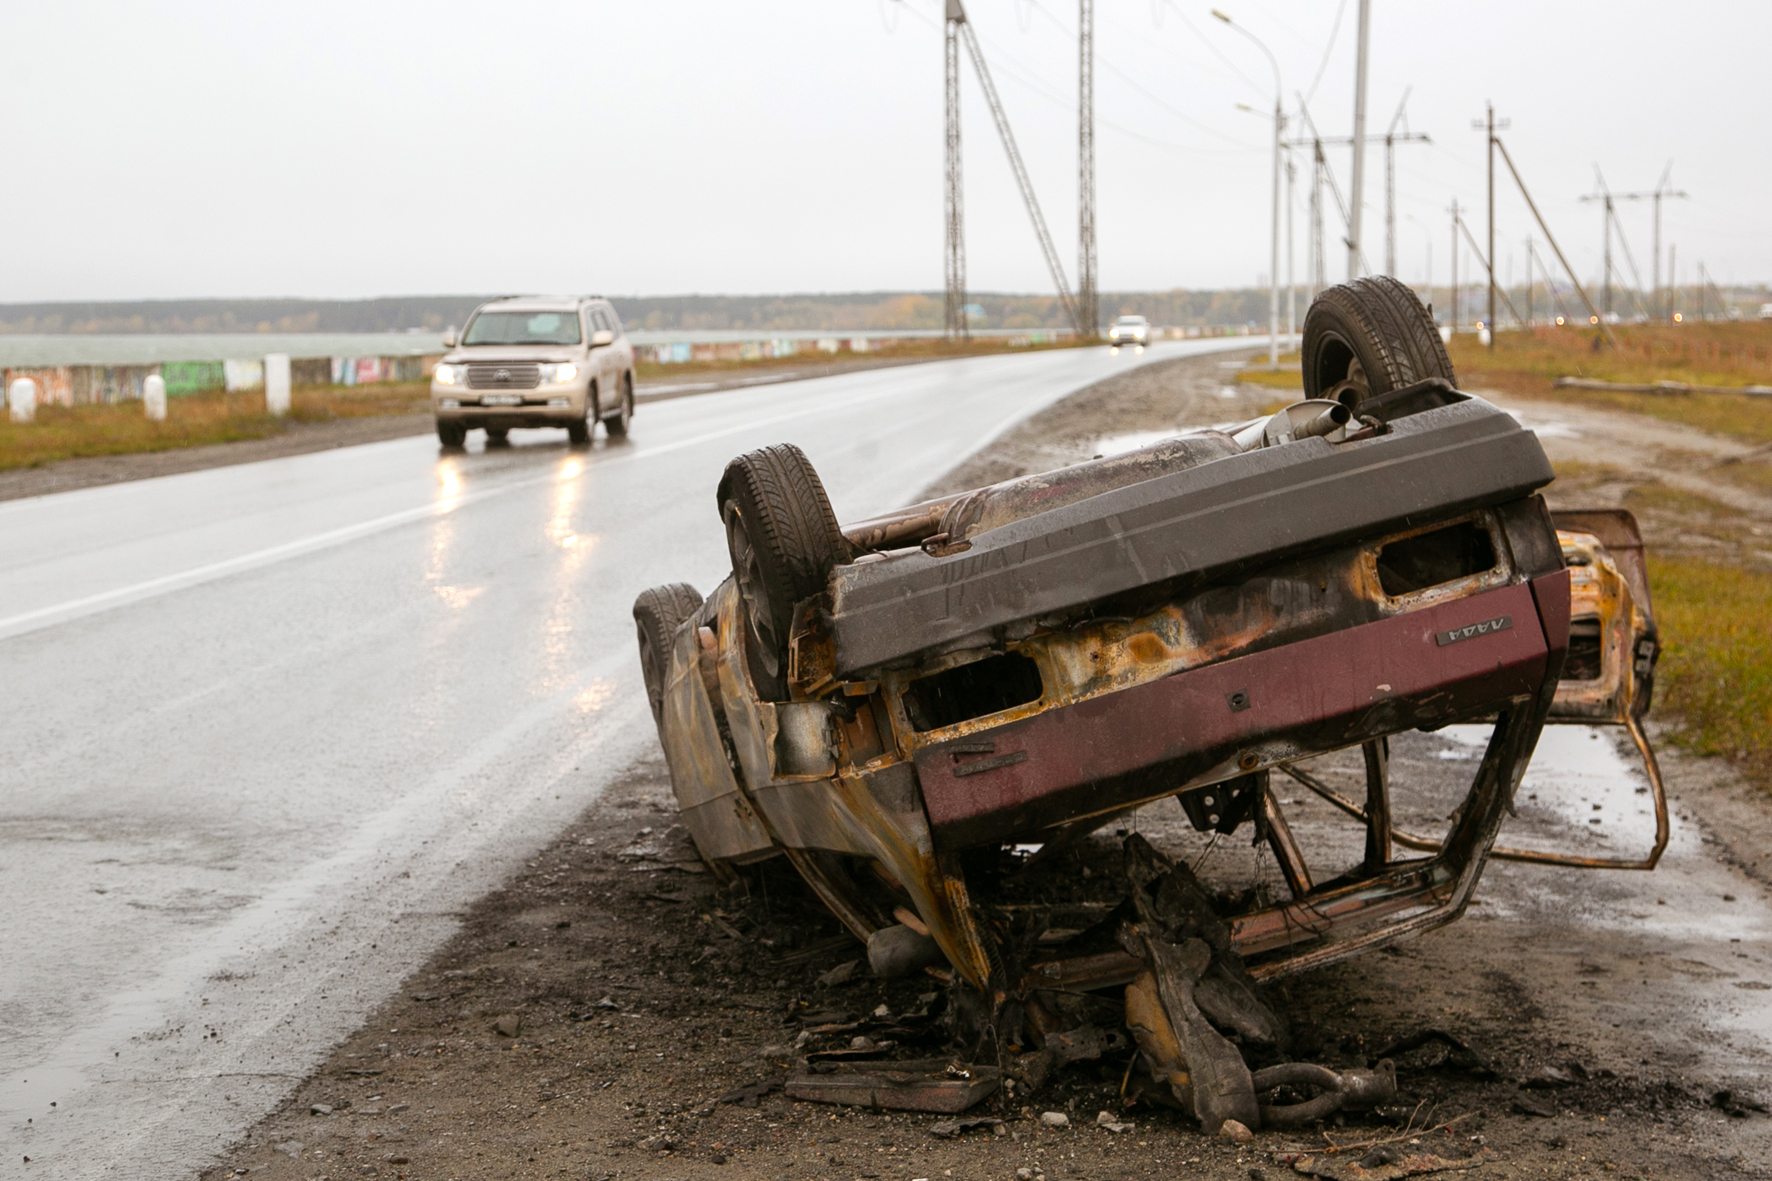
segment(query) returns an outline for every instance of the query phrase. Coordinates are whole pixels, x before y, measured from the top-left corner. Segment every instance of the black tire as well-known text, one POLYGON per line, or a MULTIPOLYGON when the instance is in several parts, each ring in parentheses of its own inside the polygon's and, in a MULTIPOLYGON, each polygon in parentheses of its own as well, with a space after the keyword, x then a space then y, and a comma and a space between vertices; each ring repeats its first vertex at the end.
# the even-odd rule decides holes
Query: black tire
POLYGON ((583 418, 569 423, 567 427, 570 445, 581 446, 590 443, 600 412, 596 386, 593 382, 587 389, 585 401, 585 413, 583 418))
POLYGON ((786 700, 787 647, 796 604, 825 590, 831 568, 848 557, 848 548, 818 475, 802 451, 792 444, 781 444, 746 453, 731 461, 719 485, 717 500, 726 530, 735 583, 747 610, 747 657, 758 694, 768 700, 786 700))
POLYGON ((645 590, 636 599, 633 609, 645 688, 656 725, 662 725, 663 693, 676 631, 703 605, 702 595, 693 587, 679 582, 645 590))
POLYGON ((616 415, 606 421, 606 431, 610 437, 625 437, 628 433, 634 410, 634 403, 631 376, 623 375, 619 409, 616 415))
POLYGON ((438 421, 436 425, 437 434, 442 447, 452 449, 459 449, 464 446, 467 432, 466 426, 460 423, 449 423, 438 421))
POLYGON ((508 445, 509 439, 509 428, 486 428, 487 442, 489 446, 499 446, 508 445))
POLYGON ((1433 378, 1441 378, 1456 387, 1454 371, 1443 342, 1428 310, 1408 287, 1390 276, 1371 276, 1326 289, 1310 305, 1303 324, 1302 349, 1303 386, 1306 399, 1337 399, 1357 413, 1365 399, 1433 378))

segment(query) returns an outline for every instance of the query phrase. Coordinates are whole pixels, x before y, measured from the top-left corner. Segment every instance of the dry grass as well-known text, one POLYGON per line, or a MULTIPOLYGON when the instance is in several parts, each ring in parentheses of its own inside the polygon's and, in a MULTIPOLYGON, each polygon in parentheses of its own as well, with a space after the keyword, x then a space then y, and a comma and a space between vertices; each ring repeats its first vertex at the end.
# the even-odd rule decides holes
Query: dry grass
POLYGON ((229 394, 218 391, 168 399, 168 418, 161 423, 147 420, 140 402, 70 407, 40 406, 34 424, 20 425, 0 420, 0 470, 31 467, 70 458, 158 451, 268 437, 287 430, 289 423, 412 413, 428 409, 429 382, 345 387, 299 387, 292 391, 292 410, 287 419, 266 415, 262 391, 229 394))
POLYGON ((1495 349, 1485 348, 1472 333, 1454 336, 1448 347, 1461 386, 1638 413, 1749 441, 1772 442, 1772 399, 1729 394, 1665 395, 1555 388, 1556 377, 1573 376, 1634 383, 1677 381, 1693 384, 1735 386, 1772 383, 1772 323, 1746 322, 1668 326, 1621 326, 1615 329, 1621 347, 1594 349, 1592 330, 1540 329, 1530 333, 1504 331, 1495 336, 1495 349))
POLYGON ((1693 559, 1651 556, 1649 568, 1654 607, 1664 644, 1658 675, 1659 709, 1678 716, 1678 739, 1696 753, 1736 758, 1759 783, 1772 788, 1772 646, 1765 641, 1772 618, 1772 575, 1693 559))

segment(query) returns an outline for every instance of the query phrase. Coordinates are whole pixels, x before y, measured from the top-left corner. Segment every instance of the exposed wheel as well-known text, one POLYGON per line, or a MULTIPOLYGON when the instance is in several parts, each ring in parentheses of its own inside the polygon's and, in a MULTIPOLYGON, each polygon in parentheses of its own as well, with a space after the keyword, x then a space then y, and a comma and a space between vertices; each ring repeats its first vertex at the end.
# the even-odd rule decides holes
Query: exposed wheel
POLYGON ((488 445, 502 446, 509 444, 509 428, 487 428, 486 432, 488 445))
POLYGON ((645 590, 637 597, 633 609, 645 688, 656 724, 662 724, 663 695, 675 634, 683 622, 691 617, 702 604, 702 595, 693 587, 680 582, 645 590))
POLYGON ((585 401, 585 413, 583 418, 569 423, 567 427, 570 444, 577 446, 589 444, 599 413, 599 408, 596 388, 593 383, 587 390, 585 401))
POLYGON ((817 474, 803 452, 793 444, 781 444, 746 453, 731 461, 719 485, 717 500, 726 529, 735 582, 744 603, 748 622, 747 655, 758 693, 770 700, 786 700, 786 653, 795 605, 824 590, 831 568, 847 556, 848 548, 817 474))
POLYGON ((606 431, 612 437, 625 437, 628 433, 629 427, 633 416, 634 402, 631 376, 623 375, 619 410, 616 416, 606 421, 606 431))
POLYGON ((1302 349, 1303 383, 1305 398, 1339 400, 1357 413, 1364 399, 1432 378, 1441 378, 1456 386, 1454 371, 1443 342, 1426 307, 1407 286, 1390 276, 1371 276, 1326 289, 1310 305, 1303 324, 1302 349))
POLYGON ((441 445, 446 448, 459 449, 464 445, 467 432, 466 426, 458 422, 448 422, 438 421, 436 425, 437 434, 441 445))

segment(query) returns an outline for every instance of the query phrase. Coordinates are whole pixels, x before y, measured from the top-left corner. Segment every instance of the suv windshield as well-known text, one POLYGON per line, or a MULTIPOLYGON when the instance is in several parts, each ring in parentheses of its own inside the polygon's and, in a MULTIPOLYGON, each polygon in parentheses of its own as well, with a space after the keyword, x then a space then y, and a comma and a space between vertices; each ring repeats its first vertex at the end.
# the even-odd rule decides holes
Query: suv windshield
POLYGON ((482 312, 469 324, 462 338, 463 346, 490 345, 575 345, 581 342, 579 317, 573 311, 557 312, 482 312))

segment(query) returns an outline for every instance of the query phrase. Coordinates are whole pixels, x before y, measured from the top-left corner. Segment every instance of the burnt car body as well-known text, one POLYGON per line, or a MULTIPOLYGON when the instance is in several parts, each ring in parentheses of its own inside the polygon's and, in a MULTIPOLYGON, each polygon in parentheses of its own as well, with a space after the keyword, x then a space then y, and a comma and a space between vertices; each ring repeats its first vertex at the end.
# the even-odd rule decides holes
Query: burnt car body
POLYGON ((1128 950, 1014 952, 1004 924, 968 884, 969 857, 1014 844, 1057 849, 1142 804, 1176 795, 1198 830, 1227 832, 1250 823, 1271 848, 1291 897, 1226 915, 1232 945, 1255 980, 1293 973, 1437 927, 1462 914, 1490 854, 1575 865, 1650 869, 1666 842, 1666 804, 1640 719, 1649 702, 1656 644, 1635 522, 1617 510, 1553 516, 1538 493, 1554 476, 1535 436, 1491 404, 1434 378, 1361 400, 1357 419, 1340 402, 1307 401, 1235 430, 1196 430, 1133 452, 906 508, 842 529, 846 552, 793 611, 782 665, 758 665, 757 595, 739 571, 677 620, 646 669, 682 821, 716 872, 783 854, 884 970, 936 958, 894 955, 895 940, 923 940, 987 998, 1128 985, 1142 965, 1128 950), (1656 847, 1643 861, 1597 861, 1493 846, 1545 722, 1615 723, 1629 728, 1648 765, 1659 820, 1656 847), (1494 724, 1487 751, 1445 834, 1428 837, 1396 830, 1390 821, 1388 737, 1473 720, 1494 724), (1364 862, 1329 880, 1316 880, 1269 781, 1288 773, 1366 825, 1364 862), (1353 746, 1365 752, 1367 798, 1352 801, 1294 764, 1353 746))

